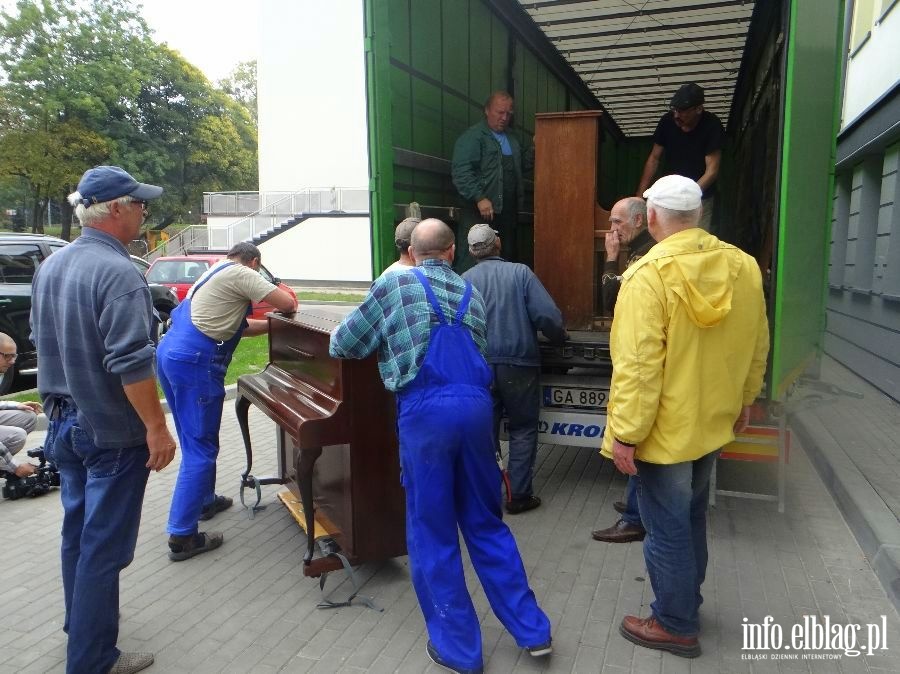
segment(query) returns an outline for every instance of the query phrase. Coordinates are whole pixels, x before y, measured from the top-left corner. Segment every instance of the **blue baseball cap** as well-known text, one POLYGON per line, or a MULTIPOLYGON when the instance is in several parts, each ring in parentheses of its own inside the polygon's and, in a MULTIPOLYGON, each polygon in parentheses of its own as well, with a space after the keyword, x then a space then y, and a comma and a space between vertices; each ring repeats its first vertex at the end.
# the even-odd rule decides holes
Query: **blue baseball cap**
POLYGON ((121 168, 116 166, 97 166, 86 171, 83 175, 77 187, 82 203, 86 208, 93 204, 107 202, 125 196, 130 196, 137 200, 144 201, 161 197, 164 188, 157 186, 138 182, 131 175, 121 168))

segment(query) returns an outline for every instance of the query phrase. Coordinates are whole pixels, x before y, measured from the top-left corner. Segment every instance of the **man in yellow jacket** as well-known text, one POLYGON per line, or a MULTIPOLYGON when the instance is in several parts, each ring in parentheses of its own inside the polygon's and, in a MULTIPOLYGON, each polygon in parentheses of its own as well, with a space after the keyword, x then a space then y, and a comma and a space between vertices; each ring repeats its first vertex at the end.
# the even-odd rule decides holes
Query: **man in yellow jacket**
POLYGON ((646 530, 644 556, 655 597, 649 617, 624 616, 619 632, 632 643, 692 658, 700 655, 698 612, 707 563, 706 516, 710 475, 720 448, 748 423, 750 406, 760 392, 768 354, 769 335, 759 267, 751 256, 697 228, 702 212, 700 187, 688 178, 671 174, 658 180, 643 196, 648 200, 648 230, 658 244, 624 273, 610 338, 613 372, 607 421, 601 452, 623 473, 640 476, 638 497, 641 517, 646 530))

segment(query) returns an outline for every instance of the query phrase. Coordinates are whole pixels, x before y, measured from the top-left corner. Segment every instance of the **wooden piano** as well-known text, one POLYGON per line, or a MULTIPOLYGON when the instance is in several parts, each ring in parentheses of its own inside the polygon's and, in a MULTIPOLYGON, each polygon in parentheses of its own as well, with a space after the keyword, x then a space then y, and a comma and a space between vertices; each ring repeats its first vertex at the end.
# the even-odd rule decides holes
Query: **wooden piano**
POLYGON ((339 554, 354 565, 406 554, 404 494, 400 482, 394 396, 384 389, 378 373, 375 355, 362 361, 332 359, 328 353, 330 334, 339 323, 343 314, 329 309, 304 309, 291 316, 269 314, 269 363, 263 372, 238 378, 236 410, 247 454, 247 469, 242 478, 242 489, 267 484, 285 484, 301 500, 308 543, 304 561, 304 575, 314 577, 343 567, 339 554), (252 475, 252 452, 248 421, 249 404, 257 406, 277 424, 278 477, 257 478, 252 475), (327 555, 315 557, 316 529, 326 531, 327 541, 318 545, 327 555))

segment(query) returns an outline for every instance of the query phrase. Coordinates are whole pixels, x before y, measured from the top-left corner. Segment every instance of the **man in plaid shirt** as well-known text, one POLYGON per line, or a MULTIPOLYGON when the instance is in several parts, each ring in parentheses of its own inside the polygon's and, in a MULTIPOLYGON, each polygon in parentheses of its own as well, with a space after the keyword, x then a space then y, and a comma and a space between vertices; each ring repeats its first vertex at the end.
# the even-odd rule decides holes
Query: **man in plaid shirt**
POLYGON ((490 369, 486 361, 485 303, 477 290, 451 270, 455 249, 453 232, 441 220, 427 219, 412 231, 412 252, 420 266, 386 275, 376 280, 363 304, 347 317, 331 336, 330 355, 341 358, 365 358, 377 349, 381 376, 387 389, 396 392, 402 482, 406 493, 406 530, 412 580, 429 634, 427 654, 434 662, 456 672, 483 672, 480 624, 465 583, 458 537, 461 529, 471 560, 494 612, 522 648, 537 656, 551 653, 550 624, 531 591, 514 538, 501 518, 501 476, 494 449, 490 369))

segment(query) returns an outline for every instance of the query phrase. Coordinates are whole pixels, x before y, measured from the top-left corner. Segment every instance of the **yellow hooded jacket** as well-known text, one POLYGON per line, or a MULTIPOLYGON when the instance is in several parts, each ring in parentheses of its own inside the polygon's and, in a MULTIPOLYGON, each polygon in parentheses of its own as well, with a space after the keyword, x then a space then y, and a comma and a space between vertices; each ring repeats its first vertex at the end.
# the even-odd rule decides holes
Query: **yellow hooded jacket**
POLYGON ((751 256, 696 227, 671 235, 653 247, 648 254, 624 272, 609 344, 614 368, 601 454, 611 458, 613 439, 636 446, 635 458, 648 463, 669 464, 695 460, 734 440, 733 427, 743 406, 752 404, 761 389, 769 345, 769 334, 759 267, 751 256))

